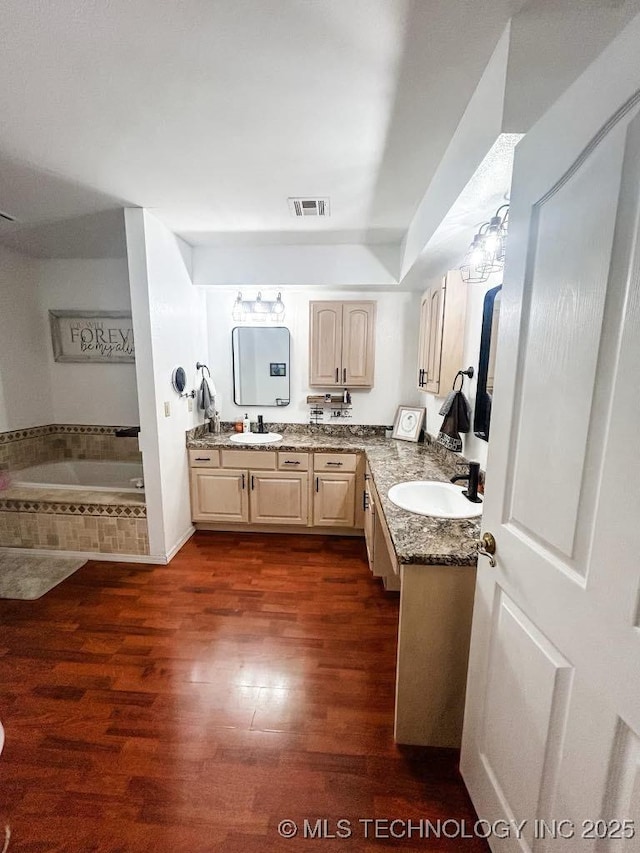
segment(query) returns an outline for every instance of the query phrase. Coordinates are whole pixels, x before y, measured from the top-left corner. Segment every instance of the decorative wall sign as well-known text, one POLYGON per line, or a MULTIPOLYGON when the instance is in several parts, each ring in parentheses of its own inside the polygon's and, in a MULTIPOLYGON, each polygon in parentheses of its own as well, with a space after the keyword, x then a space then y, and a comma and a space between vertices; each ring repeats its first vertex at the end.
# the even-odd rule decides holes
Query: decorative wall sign
POLYGON ((135 351, 131 313, 124 311, 97 311, 51 310, 49 312, 54 358, 56 362, 79 363, 133 363, 135 359, 135 351))

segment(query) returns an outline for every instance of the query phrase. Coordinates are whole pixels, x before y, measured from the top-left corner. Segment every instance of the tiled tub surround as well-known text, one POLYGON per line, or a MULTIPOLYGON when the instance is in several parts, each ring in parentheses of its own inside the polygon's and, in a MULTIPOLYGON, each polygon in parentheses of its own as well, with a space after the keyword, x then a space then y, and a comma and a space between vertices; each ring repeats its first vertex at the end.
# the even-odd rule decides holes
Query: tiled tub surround
POLYGON ((433 480, 448 481, 452 476, 465 472, 468 462, 435 442, 415 443, 384 438, 384 427, 339 426, 325 425, 314 426, 278 424, 269 424, 269 429, 282 433, 283 439, 275 443, 252 446, 235 444, 229 440, 233 425, 224 425, 221 435, 206 433, 199 428, 187 434, 187 447, 201 449, 220 447, 256 451, 274 449, 286 451, 357 451, 365 453, 382 506, 398 561, 403 564, 450 565, 475 565, 477 561, 477 542, 480 528, 479 519, 457 520, 432 518, 413 514, 396 506, 386 497, 392 485, 409 480, 433 480))
POLYGON ((149 551, 145 504, 127 505, 122 502, 129 496, 118 497, 118 504, 52 502, 48 500, 31 500, 18 498, 10 489, 0 501, 0 545, 7 547, 76 551, 106 554, 147 555, 149 551))
MULTIPOLYGON (((145 498, 143 492, 131 492, 29 487, 14 485, 0 492, 0 547, 10 547, 143 556, 149 553, 145 498)), ((19 480, 19 470, 33 465, 76 459, 110 460, 142 463, 137 438, 115 437, 115 430, 120 427, 68 425, 49 425, 0 434, 0 469, 8 470, 13 480, 19 480)))
POLYGON ((43 463, 71 459, 92 459, 129 461, 141 464, 141 454, 139 450, 137 438, 117 437, 114 432, 122 427, 85 425, 47 425, 26 429, 0 433, 0 470, 13 470, 43 463))

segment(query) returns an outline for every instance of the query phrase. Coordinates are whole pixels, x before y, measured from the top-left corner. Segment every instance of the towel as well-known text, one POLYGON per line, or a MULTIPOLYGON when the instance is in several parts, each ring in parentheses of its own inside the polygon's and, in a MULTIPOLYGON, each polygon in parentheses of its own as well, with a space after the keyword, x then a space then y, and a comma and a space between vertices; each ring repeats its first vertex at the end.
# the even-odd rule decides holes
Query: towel
POLYGON ((462 452, 462 440, 460 434, 469 432, 470 426, 471 408, 464 394, 460 391, 451 391, 445 400, 439 414, 445 416, 437 441, 445 447, 454 452, 462 452))
POLYGON ((203 410, 206 418, 213 418, 215 415, 215 388, 212 390, 206 377, 203 376, 198 395, 198 405, 199 409, 203 410))

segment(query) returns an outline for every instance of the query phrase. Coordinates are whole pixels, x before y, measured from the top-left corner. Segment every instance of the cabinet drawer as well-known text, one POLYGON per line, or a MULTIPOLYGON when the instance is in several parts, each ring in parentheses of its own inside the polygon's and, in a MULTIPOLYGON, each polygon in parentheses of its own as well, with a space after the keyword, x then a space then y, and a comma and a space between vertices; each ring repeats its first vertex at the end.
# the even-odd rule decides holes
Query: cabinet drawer
POLYGON ((278 468, 282 470, 303 471, 307 471, 309 466, 309 454, 302 452, 278 452, 278 468))
POLYGON ((219 458, 219 450, 217 449, 189 449, 189 463, 191 467, 219 467, 220 463, 219 458))
POLYGON ((276 470, 276 451, 261 451, 231 450, 221 449, 222 467, 229 468, 246 468, 254 470, 276 470))
POLYGON ((314 453, 314 471, 321 471, 355 472, 357 468, 358 455, 354 453, 314 453))

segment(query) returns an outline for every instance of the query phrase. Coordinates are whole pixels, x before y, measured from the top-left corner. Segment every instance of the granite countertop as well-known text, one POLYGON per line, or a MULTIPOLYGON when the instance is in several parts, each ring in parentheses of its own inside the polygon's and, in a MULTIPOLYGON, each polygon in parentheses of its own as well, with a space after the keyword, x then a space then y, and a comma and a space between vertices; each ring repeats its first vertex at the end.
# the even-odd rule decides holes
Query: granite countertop
POLYGON ((191 439, 187 441, 187 448, 192 449, 208 449, 219 448, 249 451, 278 450, 290 452, 294 451, 311 452, 315 451, 344 452, 350 451, 365 452, 372 447, 388 447, 391 442, 396 441, 377 436, 337 436, 321 433, 312 434, 284 432, 282 439, 272 443, 253 445, 247 445, 235 443, 230 440, 231 433, 223 433, 219 435, 211 434, 205 438, 191 439))
POLYGON ((366 456, 399 563, 441 565, 475 565, 477 561, 476 543, 480 532, 480 519, 451 520, 421 516, 399 508, 388 499, 388 491, 394 484, 410 480, 431 480, 448 481, 451 476, 464 470, 466 460, 435 444, 405 442, 376 435, 347 434, 335 435, 307 430, 292 431, 280 429, 284 439, 275 443, 249 446, 230 442, 228 430, 220 435, 209 434, 204 437, 189 439, 186 446, 191 449, 225 448, 253 451, 272 450, 312 452, 316 451, 363 452, 366 456))
POLYGON ((458 520, 428 517, 415 514, 397 507, 388 497, 388 491, 395 484, 411 480, 434 480, 447 482, 455 474, 465 470, 465 461, 460 456, 449 459, 445 457, 454 455, 433 445, 417 444, 389 439, 386 447, 374 446, 366 449, 366 456, 399 563, 441 565, 475 565, 477 561, 477 540, 480 534, 480 518, 458 520))

